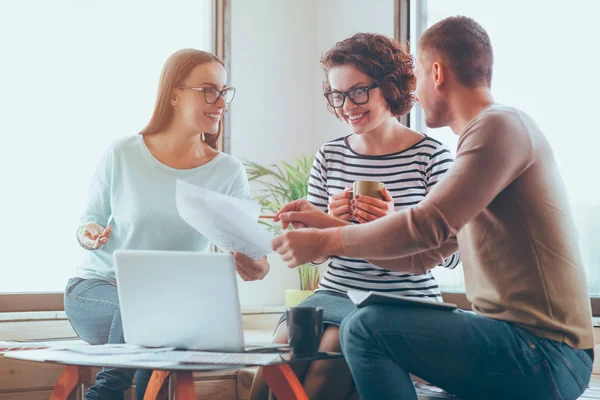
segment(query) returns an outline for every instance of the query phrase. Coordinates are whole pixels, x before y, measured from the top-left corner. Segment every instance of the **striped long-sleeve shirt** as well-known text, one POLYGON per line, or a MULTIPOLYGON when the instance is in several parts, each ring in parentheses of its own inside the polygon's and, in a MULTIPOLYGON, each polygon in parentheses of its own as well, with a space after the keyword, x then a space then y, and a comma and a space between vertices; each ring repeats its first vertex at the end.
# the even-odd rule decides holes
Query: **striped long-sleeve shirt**
MULTIPOLYGON (((340 192, 357 180, 381 181, 393 197, 396 211, 418 203, 426 196, 429 191, 443 176, 453 161, 452 155, 445 145, 427 136, 408 149, 393 154, 372 156, 359 154, 352 150, 348 144, 347 137, 343 137, 324 144, 316 155, 309 180, 308 201, 327 213, 329 197, 340 192)), ((367 290, 396 293, 408 296, 425 297, 441 301, 439 286, 431 272, 423 275, 404 274, 381 268, 361 259, 331 256, 328 267, 319 286, 319 290, 331 290, 344 293, 351 289, 367 290)), ((445 259, 441 266, 453 269, 460 261, 458 252, 445 259)))

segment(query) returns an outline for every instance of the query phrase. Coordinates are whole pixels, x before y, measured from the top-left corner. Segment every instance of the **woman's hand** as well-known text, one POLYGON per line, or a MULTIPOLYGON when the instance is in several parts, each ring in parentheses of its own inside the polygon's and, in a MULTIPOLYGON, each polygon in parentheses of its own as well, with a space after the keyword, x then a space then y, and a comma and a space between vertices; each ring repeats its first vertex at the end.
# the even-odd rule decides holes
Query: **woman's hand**
POLYGON ((331 196, 329 200, 329 214, 335 217, 346 221, 350 221, 353 216, 351 211, 352 187, 348 187, 343 191, 331 196))
POLYGON ((366 223, 391 214, 395 211, 394 201, 389 191, 385 187, 382 191, 383 200, 376 199, 368 196, 357 195, 350 201, 351 207, 351 211, 358 222, 362 223, 366 223))
POLYGON ((81 229, 78 234, 78 238, 81 244, 85 247, 91 250, 95 250, 100 248, 106 244, 110 237, 113 228, 109 225, 108 227, 104 228, 100 225, 94 222, 89 222, 81 229))
POLYGON ((255 260, 241 253, 237 252, 235 253, 231 253, 234 257, 236 264, 236 269, 240 277, 245 281, 249 281, 262 280, 268 273, 270 269, 270 265, 265 257, 259 260, 255 260))

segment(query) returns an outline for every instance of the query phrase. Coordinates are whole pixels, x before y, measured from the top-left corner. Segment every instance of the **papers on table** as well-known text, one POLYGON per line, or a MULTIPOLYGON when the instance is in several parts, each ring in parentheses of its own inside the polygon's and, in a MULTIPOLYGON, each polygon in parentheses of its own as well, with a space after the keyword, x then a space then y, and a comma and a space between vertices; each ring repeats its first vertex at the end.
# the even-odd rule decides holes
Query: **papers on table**
POLYGON ((228 196, 198 187, 184 181, 178 180, 176 187, 176 202, 179 215, 191 226, 213 243, 216 247, 226 252, 240 252, 254 259, 258 259, 271 252, 271 246, 272 234, 262 225, 257 222, 260 211, 260 206, 251 202, 228 196))
POLYGON ((173 348, 150 348, 126 344, 108 344, 106 345, 67 345, 52 347, 45 349, 26 351, 14 351, 8 352, 3 356, 18 359, 33 361, 46 361, 77 365, 102 366, 107 366, 129 368, 167 368, 200 370, 209 369, 229 368, 233 365, 268 365, 282 361, 282 353, 272 350, 267 353, 233 353, 177 350, 173 348))
POLYGON ((151 348, 128 344, 105 344, 107 345, 85 346, 73 346, 63 347, 62 349, 82 354, 93 355, 111 355, 134 354, 143 354, 165 352, 174 350, 174 348, 163 347, 159 348, 151 348))
POLYGON ((18 342, 0 341, 0 353, 11 351, 32 350, 40 349, 44 349, 49 348, 47 344, 39 342, 18 342))
POLYGON ((0 353, 15 351, 30 350, 51 349, 61 349, 67 346, 87 346, 87 344, 79 340, 72 340, 66 341, 63 340, 59 341, 32 341, 28 342, 24 341, 0 341, 0 353))
POLYGON ((171 362, 179 364, 208 364, 231 365, 268 365, 281 359, 281 353, 232 353, 214 352, 192 351, 175 351, 156 354, 147 354, 134 358, 138 361, 165 362, 171 362))

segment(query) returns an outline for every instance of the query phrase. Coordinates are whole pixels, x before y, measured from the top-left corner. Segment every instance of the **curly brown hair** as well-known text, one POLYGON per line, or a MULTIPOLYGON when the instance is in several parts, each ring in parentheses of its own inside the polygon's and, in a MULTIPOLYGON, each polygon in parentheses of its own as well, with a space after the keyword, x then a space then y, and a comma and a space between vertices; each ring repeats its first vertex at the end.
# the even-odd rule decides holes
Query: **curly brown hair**
MULTIPOLYGON (((413 106, 415 98, 414 93, 416 85, 416 79, 414 73, 414 62, 413 58, 407 49, 399 43, 383 35, 371 33, 357 33, 351 37, 337 43, 331 48, 325 52, 321 59, 321 65, 325 73, 325 80, 323 84, 324 91, 330 91, 331 87, 328 77, 329 70, 333 67, 343 65, 352 65, 373 79, 381 89, 389 110, 393 116, 399 116, 407 114, 413 106)), ((337 116, 334 109, 328 104, 328 109, 337 116)))

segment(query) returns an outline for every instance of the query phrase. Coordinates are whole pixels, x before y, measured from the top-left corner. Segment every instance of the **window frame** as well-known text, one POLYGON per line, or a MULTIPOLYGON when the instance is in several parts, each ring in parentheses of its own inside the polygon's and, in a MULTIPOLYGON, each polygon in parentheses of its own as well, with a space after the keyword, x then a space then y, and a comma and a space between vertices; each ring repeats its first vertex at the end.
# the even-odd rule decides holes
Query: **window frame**
MULTIPOLYGON (((0 313, 25 312, 64 311, 64 293, 61 291, 51 291, 49 292, 22 292, 16 293, 4 292, 0 292, 0 313)), ((231 0, 213 0, 213 16, 214 20, 213 39, 213 50, 216 55, 223 60, 226 70, 231 71, 231 0)), ((222 134, 218 145, 220 150, 226 153, 230 153, 230 112, 224 114, 222 129, 222 134)))
MULTIPOLYGON (((412 43, 416 45, 417 40, 412 40, 411 34, 416 33, 417 37, 426 29, 427 24, 426 20, 427 0, 395 0, 394 9, 394 15, 395 19, 394 24, 394 38, 402 43, 412 43), (417 19, 413 28, 411 25, 411 12, 413 12, 417 19), (414 5, 414 9, 410 8, 414 5)), ((424 131, 426 126, 423 112, 419 107, 414 110, 415 115, 411 118, 411 112, 406 116, 400 117, 401 122, 410 128, 412 118, 414 127, 418 131, 424 131)), ((465 292, 441 292, 445 301, 457 304, 460 308, 471 309, 471 305, 466 296, 465 292)), ((595 296, 589 295, 593 316, 596 317, 600 316, 600 296, 595 296)))
MULTIPOLYGON (((0 313, 20 312, 64 311, 64 292, 25 292, 23 293, 0 293, 0 313)), ((231 0, 214 0, 213 12, 215 21, 214 28, 214 53, 223 60, 227 71, 231 71, 231 0)), ((394 38, 404 44, 411 39, 410 13, 412 0, 394 0, 394 38)), ((471 305, 464 292, 443 292, 442 295, 445 301, 457 304, 461 308, 470 309, 471 305)), ((230 112, 227 112, 223 124, 223 134, 220 141, 220 148, 226 153, 230 153, 231 143, 230 112)), ((600 296, 590 296, 591 307, 593 316, 600 316, 600 296)), ((421 15, 426 6, 426 0, 416 1, 417 15, 421 15)), ((416 129, 422 128, 425 119, 416 111, 416 129)), ((410 127, 410 114, 401 118, 401 122, 410 127)), ((422 22, 415 27, 422 31, 422 22)))

